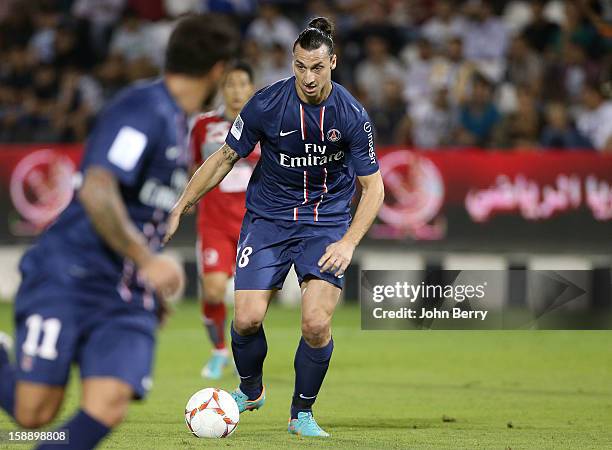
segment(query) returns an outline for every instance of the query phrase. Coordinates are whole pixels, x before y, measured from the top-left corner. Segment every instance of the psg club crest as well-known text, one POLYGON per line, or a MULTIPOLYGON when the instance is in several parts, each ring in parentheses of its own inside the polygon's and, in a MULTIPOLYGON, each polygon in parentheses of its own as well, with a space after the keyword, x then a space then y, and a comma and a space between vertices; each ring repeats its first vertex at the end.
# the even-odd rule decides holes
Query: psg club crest
POLYGON ((333 128, 329 130, 328 131, 326 135, 328 141, 332 142, 336 142, 340 140, 341 139, 341 135, 340 131, 334 128, 333 128))

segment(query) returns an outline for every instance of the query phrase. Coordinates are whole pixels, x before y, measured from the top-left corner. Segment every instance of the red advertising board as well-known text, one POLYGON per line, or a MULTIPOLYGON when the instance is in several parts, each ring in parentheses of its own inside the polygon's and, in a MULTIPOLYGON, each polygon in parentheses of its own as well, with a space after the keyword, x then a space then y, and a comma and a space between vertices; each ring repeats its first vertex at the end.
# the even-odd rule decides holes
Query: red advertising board
POLYGON ((369 236, 376 238, 419 240, 450 240, 462 237, 503 240, 506 235, 516 235, 516 226, 535 240, 564 238, 579 247, 581 240, 605 238, 607 227, 612 224, 612 155, 578 151, 533 151, 511 152, 473 150, 434 150, 417 152, 402 148, 385 148, 378 152, 386 193, 385 203, 379 215, 380 220, 373 228, 369 236), (591 236, 584 236, 590 229, 595 233, 591 236))
MULTIPOLYGON (((612 156, 589 152, 567 151, 537 151, 509 152, 474 150, 443 150, 415 151, 404 148, 391 147, 377 150, 386 190, 385 203, 369 235, 371 239, 399 239, 407 243, 439 242, 446 245, 490 240, 511 246, 519 242, 512 238, 520 235, 522 244, 560 241, 580 249, 584 243, 603 248, 610 246, 609 231, 612 220, 612 156)), ((82 145, 0 145, 0 184, 2 188, 0 207, 7 219, 0 227, 0 239, 6 242, 21 236, 35 235, 43 229, 71 199, 76 172, 82 152, 82 145)))

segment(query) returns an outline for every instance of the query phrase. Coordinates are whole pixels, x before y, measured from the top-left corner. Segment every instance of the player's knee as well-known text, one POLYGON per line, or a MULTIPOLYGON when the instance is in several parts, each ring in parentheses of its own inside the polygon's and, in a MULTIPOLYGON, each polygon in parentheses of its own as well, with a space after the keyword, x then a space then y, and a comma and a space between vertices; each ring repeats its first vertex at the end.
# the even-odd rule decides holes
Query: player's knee
POLYGON ((262 325, 262 320, 257 317, 249 315, 245 315, 243 316, 234 318, 234 328, 237 333, 241 335, 248 335, 256 333, 262 325))
POLYGON ((329 341, 331 334, 330 325, 328 321, 313 320, 304 320, 302 323, 302 335, 305 341, 312 347, 322 347, 329 341))
POLYGON ((108 427, 113 428, 119 425, 124 421, 127 414, 130 401, 130 399, 124 395, 119 394, 106 397, 94 403, 90 402, 88 405, 84 405, 84 409, 93 417, 108 427))
POLYGON ((35 407, 21 406, 17 405, 15 409, 15 421, 22 427, 28 429, 34 429, 42 427, 50 423, 55 417, 57 413, 57 408, 52 407, 52 405, 42 405, 39 407, 35 407))
POLYGON ((225 285, 213 284, 214 283, 209 283, 205 285, 203 290, 204 298, 204 303, 218 304, 223 303, 225 298, 225 292, 226 288, 225 285))

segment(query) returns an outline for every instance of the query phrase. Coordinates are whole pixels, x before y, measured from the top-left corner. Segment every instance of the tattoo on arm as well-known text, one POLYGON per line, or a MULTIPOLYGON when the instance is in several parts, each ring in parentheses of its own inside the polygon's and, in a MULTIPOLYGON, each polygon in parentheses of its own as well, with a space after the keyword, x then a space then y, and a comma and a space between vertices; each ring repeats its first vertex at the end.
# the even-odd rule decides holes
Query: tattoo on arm
POLYGON ((224 144, 222 148, 223 155, 225 160, 233 164, 239 160, 240 156, 231 148, 226 144, 224 144))
POLYGON ((181 213, 182 215, 187 214, 190 209, 192 208, 195 203, 196 202, 190 201, 189 200, 183 209, 181 213))
POLYGON ((79 197, 96 231, 111 248, 120 255, 128 256, 138 263, 148 251, 145 244, 145 238, 131 221, 121 195, 118 184, 114 176, 105 170, 94 167, 89 169, 85 175, 85 181, 79 193, 79 197))

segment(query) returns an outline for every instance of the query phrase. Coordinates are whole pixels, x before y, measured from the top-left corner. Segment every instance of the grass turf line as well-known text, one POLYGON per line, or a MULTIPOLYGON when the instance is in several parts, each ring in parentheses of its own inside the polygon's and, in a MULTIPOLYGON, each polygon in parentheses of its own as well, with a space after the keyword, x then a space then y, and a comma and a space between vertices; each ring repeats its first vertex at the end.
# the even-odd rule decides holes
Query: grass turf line
MULTIPOLYGON (((202 380, 198 375, 210 348, 201 325, 199 308, 194 302, 182 303, 159 337, 153 391, 145 402, 132 405, 127 421, 101 446, 107 449, 262 448, 433 448, 533 449, 554 448, 612 448, 612 332, 506 331, 406 331, 384 332, 359 330, 359 310, 354 307, 339 308, 334 319, 335 351, 329 371, 315 408, 316 419, 333 437, 328 440, 310 440, 288 435, 286 429, 290 399, 293 388, 293 357, 299 338, 299 310, 271 306, 266 322, 269 349, 264 370, 268 398, 263 410, 243 414, 237 430, 230 438, 216 441, 193 438, 184 424, 183 412, 186 401, 196 390, 213 385, 231 391, 238 381, 230 372, 218 383, 202 380)), ((72 383, 60 421, 75 411, 79 385, 72 383)), ((9 331, 12 325, 12 306, 0 303, 0 330, 9 331)), ((0 430, 16 429, 4 414, 0 412, 0 430)), ((25 448, 11 443, 6 448, 25 448)), ((72 380, 78 381, 78 373, 73 373, 72 380)))

